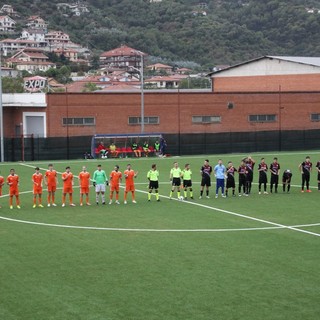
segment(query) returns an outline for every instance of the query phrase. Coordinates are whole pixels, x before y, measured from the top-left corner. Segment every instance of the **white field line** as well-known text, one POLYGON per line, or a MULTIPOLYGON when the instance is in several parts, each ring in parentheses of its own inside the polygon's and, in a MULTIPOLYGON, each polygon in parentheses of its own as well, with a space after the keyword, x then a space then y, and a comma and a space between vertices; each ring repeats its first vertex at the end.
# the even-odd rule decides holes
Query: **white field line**
MULTIPOLYGON (((288 226, 270 221, 253 217, 238 213, 206 205, 198 203, 196 203, 188 201, 184 201, 181 203, 185 203, 193 205, 212 210, 220 212, 239 217, 246 219, 255 221, 271 225, 273 229, 287 229, 298 232, 305 233, 311 235, 320 237, 320 234, 301 229, 299 229, 296 227, 292 226, 288 226)), ((148 230, 146 229, 124 229, 127 231, 140 230, 148 230)), ((148 192, 141 190, 136 189, 138 190, 136 191, 147 194, 148 192)), ((35 167, 30 165, 24 164, 20 164, 30 167, 35 167)), ((169 199, 169 197, 167 196, 160 196, 163 198, 169 199)), ((33 223, 36 224, 40 224, 45 225, 47 224, 37 223, 33 223)), ((105 230, 110 230, 113 228, 109 228, 105 230)), ((198 232, 203 229, 197 229, 198 232)), ((81 228, 89 228, 87 227, 78 227, 81 228)), ((176 199, 171 199, 177 201, 179 201, 176 199)), ((151 230, 157 230, 155 229, 148 229, 151 230)), ((73 226, 67 226, 71 228, 73 226)), ((179 231, 179 232, 183 232, 183 230, 179 231)), ((33 222, 29 222, 27 223, 31 223, 33 222)), ((7 219, 9 218, 4 218, 7 219)), ((55 225, 58 226, 60 225, 55 225)), ((178 232, 177 230, 175 231, 178 232)))
MULTIPOLYGON (((219 159, 223 156, 224 158, 231 157, 229 158, 240 157, 244 157, 248 154, 236 153, 232 153, 228 154, 193 155, 174 156, 168 157, 142 157, 142 159, 150 161, 160 160, 165 159, 188 158, 200 159, 213 158, 219 159)), ((129 158, 114 158, 100 159, 102 158, 94 159, 74 159, 66 161, 67 160, 58 160, 54 161, 55 163, 64 164, 62 163, 70 164, 70 161, 75 162, 85 163, 90 162, 101 162, 101 164, 105 162, 112 162, 107 160, 127 161, 126 162, 131 160, 129 159, 139 160, 135 157, 131 157, 129 158)), ((273 152, 257 153, 253 153, 256 157, 262 156, 266 157, 267 155, 272 157, 276 156, 280 157, 282 155, 286 156, 287 155, 319 155, 320 150, 317 151, 313 150, 314 151, 284 152, 279 152, 275 151, 273 152)), ((33 161, 36 163, 50 163, 47 161, 40 160, 42 161, 33 161)), ((12 163, 7 163, 8 165, 12 165, 12 163)), ((21 161, 20 164, 24 164, 21 161)))
POLYGON ((37 225, 51 227, 65 228, 76 229, 95 230, 110 231, 119 231, 142 232, 157 232, 161 233, 168 232, 181 232, 179 233, 188 232, 227 232, 248 231, 266 230, 279 229, 284 229, 281 227, 266 227, 256 228, 222 229, 150 229, 128 228, 116 228, 102 227, 80 226, 65 225, 55 224, 50 224, 46 223, 29 221, 21 220, 5 217, 0 217, 0 219, 15 222, 26 224, 37 225))

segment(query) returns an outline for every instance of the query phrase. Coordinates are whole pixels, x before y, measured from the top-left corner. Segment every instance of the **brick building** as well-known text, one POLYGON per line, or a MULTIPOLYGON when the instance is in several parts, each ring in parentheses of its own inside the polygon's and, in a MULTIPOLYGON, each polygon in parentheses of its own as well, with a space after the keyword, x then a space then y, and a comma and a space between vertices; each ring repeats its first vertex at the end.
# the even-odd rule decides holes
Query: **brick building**
MULTIPOLYGON (((320 137, 320 59, 314 58, 291 61, 275 58, 266 57, 252 61, 251 70, 247 63, 213 73, 213 90, 146 90, 144 96, 145 133, 163 133, 167 138, 173 153, 184 154, 210 152, 247 152, 272 150, 318 148, 317 142, 320 137)), ((20 123, 24 134, 64 139, 78 137, 82 145, 89 142, 82 137, 91 137, 96 134, 139 134, 141 130, 141 94, 139 90, 135 91, 128 90, 95 93, 51 93, 46 95, 46 106, 32 107, 32 104, 24 108, 18 107, 4 108, 6 120, 5 137, 16 136, 20 123), (37 129, 43 124, 42 133, 37 129)))

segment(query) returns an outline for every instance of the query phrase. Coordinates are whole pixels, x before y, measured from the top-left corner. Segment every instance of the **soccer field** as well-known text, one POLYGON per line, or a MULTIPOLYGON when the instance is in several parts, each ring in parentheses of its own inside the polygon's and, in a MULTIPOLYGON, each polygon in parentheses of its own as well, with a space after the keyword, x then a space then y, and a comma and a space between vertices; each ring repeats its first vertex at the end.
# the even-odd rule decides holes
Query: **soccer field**
MULTIPOLYGON (((215 182, 210 191, 211 199, 199 199, 200 181, 200 168, 207 157, 213 167, 221 157, 225 165, 231 159, 237 168, 243 155, 223 155, 188 157, 62 161, 54 162, 55 169, 61 174, 69 164, 74 175, 78 176, 84 164, 92 175, 98 163, 109 174, 116 163, 123 172, 128 162, 139 172, 136 182, 136 204, 131 203, 131 195, 128 196, 128 205, 123 205, 123 188, 120 192, 121 205, 96 205, 94 190, 90 191, 91 206, 80 207, 78 182, 75 178, 74 199, 75 207, 61 207, 61 188, 56 193, 58 207, 46 207, 46 189, 43 194, 44 208, 32 208, 32 186, 31 177, 37 165, 45 172, 49 162, 19 163, 6 163, 1 165, 1 175, 6 177, 12 167, 20 177, 21 209, 9 210, 8 197, 8 187, 4 186, 0 212, 0 319, 9 320, 17 319, 30 320, 44 319, 107 320, 244 319, 285 319, 295 320, 320 319, 320 279, 319 275, 320 253, 320 227, 319 196, 315 164, 319 159, 319 152, 307 152, 251 154, 258 164, 263 155, 269 166, 274 156, 278 156, 281 170, 291 169, 293 173, 291 193, 283 193, 281 183, 278 194, 259 195, 257 165, 255 169, 252 193, 249 197, 232 197, 215 199, 215 182), (194 200, 180 201, 168 198, 170 190, 169 173, 174 161, 178 161, 181 168, 189 162, 193 172, 194 200), (153 196, 151 202, 147 201, 147 172, 155 162, 160 172, 160 203, 153 196), (300 193, 301 175, 297 167, 309 154, 314 167, 311 177, 311 193, 300 193)), ((59 188, 63 184, 59 175, 59 188)))

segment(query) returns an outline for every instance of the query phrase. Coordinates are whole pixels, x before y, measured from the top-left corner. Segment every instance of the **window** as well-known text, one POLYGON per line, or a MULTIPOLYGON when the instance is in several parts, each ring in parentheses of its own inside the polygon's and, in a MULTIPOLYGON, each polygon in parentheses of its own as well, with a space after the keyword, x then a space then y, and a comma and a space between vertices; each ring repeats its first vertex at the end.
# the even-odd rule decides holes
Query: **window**
POLYGON ((86 117, 88 118, 63 118, 63 125, 82 126, 88 126, 95 125, 95 118, 91 117, 86 117))
POLYGON ((196 124, 200 124, 217 123, 221 123, 221 116, 211 116, 205 115, 207 116, 192 116, 192 123, 196 124))
POLYGON ((276 115, 274 114, 270 114, 272 115, 249 115, 249 122, 275 122, 276 120, 276 115))
MULTIPOLYGON (((144 124, 159 124, 159 117, 157 116, 152 116, 148 117, 144 117, 144 124)), ((129 125, 140 125, 141 123, 141 117, 129 117, 128 120, 129 125)))
POLYGON ((311 121, 320 121, 320 114, 311 114, 310 117, 311 121))

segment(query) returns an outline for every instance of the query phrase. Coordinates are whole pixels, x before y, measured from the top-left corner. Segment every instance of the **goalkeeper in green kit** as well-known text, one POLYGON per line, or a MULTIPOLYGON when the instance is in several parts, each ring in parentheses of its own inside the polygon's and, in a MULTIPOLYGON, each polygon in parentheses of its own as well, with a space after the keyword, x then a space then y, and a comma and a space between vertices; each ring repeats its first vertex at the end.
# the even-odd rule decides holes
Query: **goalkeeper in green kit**
POLYGON ((107 176, 104 170, 102 170, 101 165, 98 165, 96 170, 93 175, 93 186, 95 187, 96 195, 96 203, 98 206, 99 202, 99 196, 101 193, 101 200, 103 205, 105 205, 105 197, 106 185, 110 184, 109 183, 107 176))

